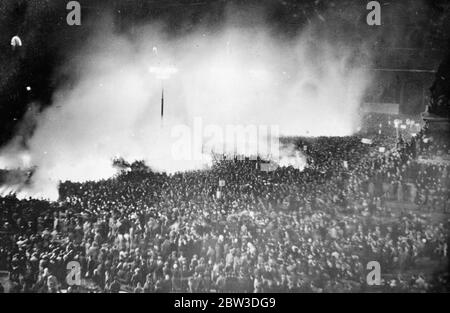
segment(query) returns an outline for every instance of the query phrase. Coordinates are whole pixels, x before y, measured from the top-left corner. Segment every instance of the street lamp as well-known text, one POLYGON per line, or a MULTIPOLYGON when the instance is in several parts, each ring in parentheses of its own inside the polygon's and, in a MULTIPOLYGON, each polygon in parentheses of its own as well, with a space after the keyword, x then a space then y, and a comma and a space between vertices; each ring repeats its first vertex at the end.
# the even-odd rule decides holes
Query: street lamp
POLYGON ((174 67, 169 66, 165 67, 161 66, 153 66, 149 68, 149 72, 155 75, 155 77, 161 81, 161 91, 162 89, 161 96, 161 126, 163 122, 164 110, 164 80, 166 80, 170 78, 170 76, 178 72, 178 69, 174 67))

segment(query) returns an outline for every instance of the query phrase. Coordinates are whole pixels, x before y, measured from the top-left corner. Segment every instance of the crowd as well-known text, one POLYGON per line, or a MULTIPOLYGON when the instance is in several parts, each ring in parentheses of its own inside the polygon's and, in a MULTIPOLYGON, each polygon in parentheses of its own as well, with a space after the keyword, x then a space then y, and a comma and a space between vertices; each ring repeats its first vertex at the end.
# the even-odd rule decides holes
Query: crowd
POLYGON ((0 269, 9 272, 10 292, 120 292, 412 292, 448 291, 448 251, 449 221, 444 217, 437 218, 424 207, 432 206, 448 212, 449 166, 420 164, 414 161, 414 142, 404 143, 381 154, 372 145, 364 144, 358 136, 347 137, 297 138, 294 143, 306 154, 308 166, 302 171, 291 167, 280 167, 270 171, 261 171, 262 160, 227 158, 219 160, 208 170, 169 174, 153 172, 140 166, 107 180, 82 183, 65 182, 60 184, 60 201, 18 200, 13 196, 0 199, 0 269), (67 284, 67 263, 77 260, 81 267, 81 287, 67 284), (371 261, 378 261, 381 267, 381 286, 367 285, 367 265, 371 261), (386 204, 394 198, 404 204, 403 210, 397 210, 386 204), (409 189, 403 188, 408 182, 416 186, 415 197, 409 189), (421 209, 410 209, 408 199, 421 209))

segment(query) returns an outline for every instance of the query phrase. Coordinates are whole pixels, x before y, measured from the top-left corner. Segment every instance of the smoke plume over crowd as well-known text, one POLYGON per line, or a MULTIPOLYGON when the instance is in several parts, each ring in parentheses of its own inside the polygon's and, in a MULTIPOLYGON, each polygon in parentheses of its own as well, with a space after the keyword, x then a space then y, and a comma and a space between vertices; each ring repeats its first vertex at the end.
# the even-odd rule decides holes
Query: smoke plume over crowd
MULTIPOLYGON (((17 192, 18 196, 30 196, 56 199, 58 182, 67 180, 76 181, 97 180, 112 177, 116 172, 112 160, 120 157, 128 161, 143 160, 154 170, 171 172, 205 168, 209 163, 209 152, 247 154, 260 154, 261 141, 273 140, 273 133, 249 135, 246 145, 230 144, 226 127, 235 126, 276 129, 276 136, 343 136, 353 134, 359 125, 359 106, 370 78, 366 69, 368 60, 358 57, 361 47, 351 47, 342 42, 336 42, 316 33, 313 27, 306 27, 296 38, 282 39, 263 26, 253 27, 231 25, 212 31, 200 27, 181 37, 167 35, 161 24, 154 23, 136 28, 132 33, 116 34, 105 25, 98 30, 85 45, 72 55, 60 72, 70 76, 70 82, 60 87, 54 94, 51 106, 41 111, 34 111, 25 117, 18 135, 0 151, 0 168, 29 170, 33 173, 20 183, 5 185, 0 189, 2 193, 17 192), (178 156, 180 143, 191 149, 192 155, 200 148, 204 158, 178 156), (162 75, 149 69, 172 69, 170 75, 162 75), (164 117, 161 121, 160 104, 164 88, 164 117), (203 129, 195 128, 194 121, 201 119, 203 129), (211 135, 211 129, 221 129, 223 133, 211 135)), ((279 155, 282 165, 298 163, 299 155, 281 146, 279 155), (289 163, 293 156, 297 161, 289 163)))

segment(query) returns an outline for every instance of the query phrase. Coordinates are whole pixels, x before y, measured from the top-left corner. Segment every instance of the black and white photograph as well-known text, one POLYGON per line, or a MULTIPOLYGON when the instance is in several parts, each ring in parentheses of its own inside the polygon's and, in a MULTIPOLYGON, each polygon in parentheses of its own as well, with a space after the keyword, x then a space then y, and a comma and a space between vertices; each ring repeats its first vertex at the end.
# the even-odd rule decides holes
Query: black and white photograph
MULTIPOLYGON (((25 293, 105 294, 118 293, 170 294, 162 309, 196 312, 242 308, 282 310, 280 294, 353 293, 450 293, 449 261, 450 189, 450 1, 439 0, 0 0, 0 291, 2 299, 25 293)), ((158 303, 158 296, 151 297, 152 305, 158 303)))

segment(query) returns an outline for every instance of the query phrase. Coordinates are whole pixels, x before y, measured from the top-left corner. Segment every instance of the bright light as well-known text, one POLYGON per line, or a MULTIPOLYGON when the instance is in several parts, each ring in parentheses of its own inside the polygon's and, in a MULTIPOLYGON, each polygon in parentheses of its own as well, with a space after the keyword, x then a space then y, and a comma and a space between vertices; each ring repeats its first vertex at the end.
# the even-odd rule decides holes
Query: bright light
POLYGON ((149 69, 150 73, 155 74, 157 78, 162 80, 169 79, 171 75, 172 75, 178 72, 178 69, 174 67, 165 67, 158 66, 154 67, 150 67, 149 69))
POLYGON ((22 42, 20 38, 16 35, 17 36, 12 37, 11 42, 11 46, 16 47, 20 47, 22 46, 22 42))
POLYGON ((20 157, 22 163, 22 167, 25 168, 29 168, 31 165, 31 156, 27 153, 23 153, 20 157))

